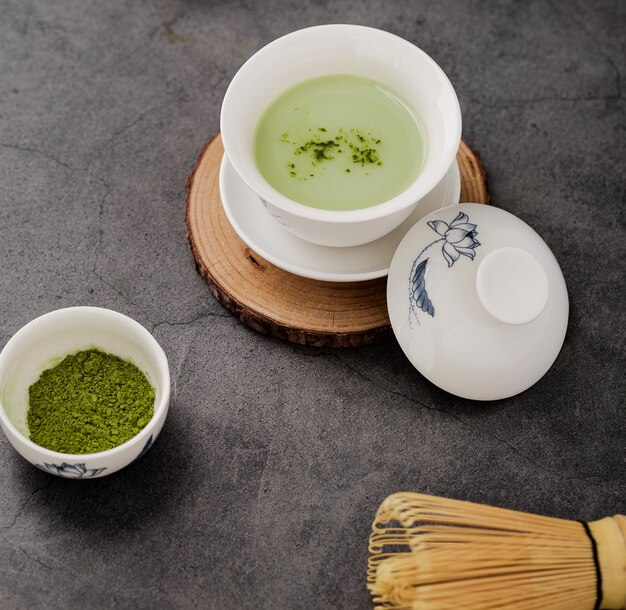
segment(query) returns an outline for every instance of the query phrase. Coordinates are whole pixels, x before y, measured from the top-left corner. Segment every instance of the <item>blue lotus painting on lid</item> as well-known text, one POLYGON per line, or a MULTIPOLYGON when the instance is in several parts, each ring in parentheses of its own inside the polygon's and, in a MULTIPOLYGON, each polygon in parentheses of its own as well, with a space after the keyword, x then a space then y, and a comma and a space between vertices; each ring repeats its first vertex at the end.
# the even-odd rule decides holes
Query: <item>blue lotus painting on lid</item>
POLYGON ((427 266, 430 258, 422 258, 425 252, 436 244, 442 244, 441 252, 450 269, 460 257, 464 256, 472 260, 475 256, 475 249, 482 244, 477 240, 477 225, 471 223, 467 214, 460 212, 450 224, 442 220, 428 221, 428 226, 440 236, 422 249, 413 262, 409 277, 409 320, 412 324, 413 317, 419 324, 418 313, 421 311, 433 317, 435 316, 435 308, 426 290, 426 276, 427 266))

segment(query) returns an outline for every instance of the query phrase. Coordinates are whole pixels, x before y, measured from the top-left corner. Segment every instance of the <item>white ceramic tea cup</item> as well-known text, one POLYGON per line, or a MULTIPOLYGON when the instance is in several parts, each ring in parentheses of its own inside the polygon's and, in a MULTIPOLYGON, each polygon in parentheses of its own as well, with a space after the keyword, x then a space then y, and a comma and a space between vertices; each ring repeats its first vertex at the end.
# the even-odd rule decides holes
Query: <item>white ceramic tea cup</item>
POLYGON ((13 447, 27 460, 44 471, 65 478, 82 479, 102 477, 114 473, 144 455, 159 435, 167 415, 170 395, 170 377, 166 355, 152 335, 136 321, 118 312, 98 307, 71 307, 50 312, 35 319, 22 328, 9 340, 0 354, 0 426, 13 447), (155 390, 154 414, 144 428, 135 436, 123 444, 105 451, 89 454, 64 454, 44 448, 30 440, 27 422, 29 386, 36 382, 43 370, 55 365, 68 354, 90 348, 97 348, 132 362, 145 374, 155 390))
POLYGON ((373 241, 389 233, 404 221, 417 205, 442 179, 454 161, 461 137, 461 111, 456 94, 448 78, 434 60, 410 42, 382 30, 357 25, 336 24, 317 26, 296 31, 277 39, 258 51, 239 69, 227 89, 221 111, 221 132, 225 151, 238 175, 259 197, 269 213, 289 231, 307 241, 327 246, 355 246, 373 241), (281 194, 264 179, 256 165, 254 155, 254 136, 257 123, 269 105, 286 90, 306 80, 332 74, 344 74, 362 77, 381 83, 398 93, 421 117, 426 133, 426 157, 422 171, 408 188, 393 198, 372 207, 347 211, 322 210, 298 203, 281 194))

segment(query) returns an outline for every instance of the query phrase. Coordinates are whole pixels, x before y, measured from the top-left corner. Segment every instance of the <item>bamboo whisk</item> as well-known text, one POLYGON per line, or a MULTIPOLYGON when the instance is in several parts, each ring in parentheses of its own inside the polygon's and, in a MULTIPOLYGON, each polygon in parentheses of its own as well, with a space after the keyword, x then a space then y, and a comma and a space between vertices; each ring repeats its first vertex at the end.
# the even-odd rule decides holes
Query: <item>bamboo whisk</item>
POLYGON ((466 502, 412 493, 396 493, 385 499, 377 512, 369 544, 368 587, 378 610, 477 610, 503 608, 510 610, 588 610, 626 608, 626 516, 617 515, 586 524, 579 522, 541 516, 466 502))

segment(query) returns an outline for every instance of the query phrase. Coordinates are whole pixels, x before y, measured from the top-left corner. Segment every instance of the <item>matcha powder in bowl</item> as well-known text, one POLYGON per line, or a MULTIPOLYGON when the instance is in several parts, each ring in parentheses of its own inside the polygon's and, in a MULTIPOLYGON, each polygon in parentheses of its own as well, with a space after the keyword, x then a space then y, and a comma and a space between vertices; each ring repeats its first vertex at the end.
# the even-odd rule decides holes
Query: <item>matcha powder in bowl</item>
POLYGON ((91 349, 66 356, 58 365, 44 371, 36 382, 30 386, 27 420, 31 441, 47 449, 66 454, 88 454, 106 451, 124 443, 138 434, 152 418, 154 411, 155 391, 143 372, 133 364, 118 357, 95 349, 91 349))

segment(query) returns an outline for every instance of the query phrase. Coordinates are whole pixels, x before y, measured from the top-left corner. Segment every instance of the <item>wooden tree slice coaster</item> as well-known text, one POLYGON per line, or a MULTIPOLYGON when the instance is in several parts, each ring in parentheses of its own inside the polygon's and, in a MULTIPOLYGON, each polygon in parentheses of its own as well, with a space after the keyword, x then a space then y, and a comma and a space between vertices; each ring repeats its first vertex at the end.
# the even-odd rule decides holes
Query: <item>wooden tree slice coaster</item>
MULTIPOLYGON (((214 297, 245 324, 261 333, 273 335, 297 344, 324 347, 353 347, 373 343, 392 334, 386 306, 386 278, 360 282, 339 283, 314 280, 294 275, 273 265, 251 250, 237 235, 229 223, 221 203, 218 180, 223 147, 219 133, 201 151, 197 164, 187 181, 186 213, 187 235, 198 272, 206 279, 214 297)), ((462 180, 460 202, 489 203, 486 174, 478 154, 462 141, 457 156, 462 180)))

